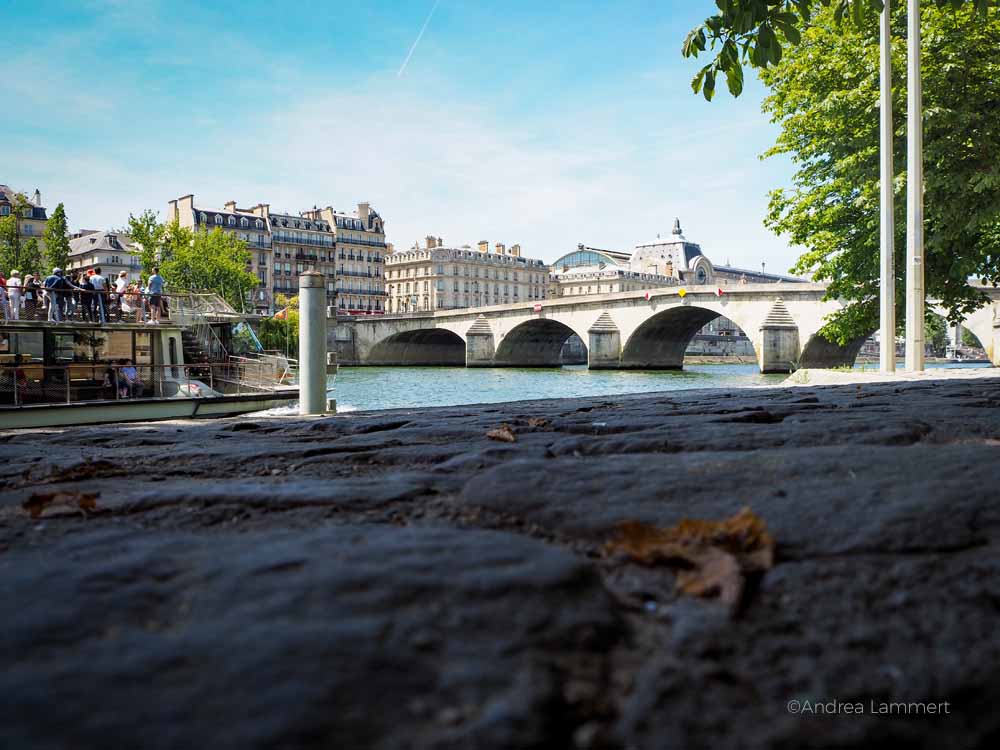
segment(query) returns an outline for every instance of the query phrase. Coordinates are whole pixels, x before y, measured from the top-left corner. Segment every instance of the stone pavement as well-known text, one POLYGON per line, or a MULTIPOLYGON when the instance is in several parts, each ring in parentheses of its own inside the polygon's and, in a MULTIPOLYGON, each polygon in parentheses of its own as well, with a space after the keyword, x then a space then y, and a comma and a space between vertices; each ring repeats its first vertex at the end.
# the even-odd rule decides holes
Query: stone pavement
POLYGON ((351 414, 317 419, 251 417, 213 422, 144 424, 0 433, 0 696, 0 747, 13 749, 390 748, 742 748, 993 747, 1000 736, 1000 379, 709 391, 351 414), (624 519, 671 525, 683 518, 722 519, 746 506, 763 518, 777 542, 775 566, 753 582, 739 608, 677 594, 672 568, 641 566, 601 550, 624 519), (872 714, 871 701, 948 702, 948 714, 928 716, 872 714), (787 705, 834 701, 863 703, 861 715, 792 714, 787 705), (485 437, 503 422, 517 435, 513 444, 485 437), (21 508, 34 494, 39 518, 21 508))

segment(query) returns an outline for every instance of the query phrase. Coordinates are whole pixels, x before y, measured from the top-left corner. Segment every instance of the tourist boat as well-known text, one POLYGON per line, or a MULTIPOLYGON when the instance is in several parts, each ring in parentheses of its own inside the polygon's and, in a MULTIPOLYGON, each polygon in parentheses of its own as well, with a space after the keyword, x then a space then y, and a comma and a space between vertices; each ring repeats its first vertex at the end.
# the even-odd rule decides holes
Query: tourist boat
POLYGON ((286 406, 299 399, 295 361, 275 353, 263 352, 246 317, 236 312, 215 295, 172 295, 166 298, 164 316, 156 323, 150 323, 148 302, 135 297, 125 314, 111 295, 107 295, 106 323, 94 322, 94 306, 69 305, 61 320, 49 320, 43 309, 19 310, 21 319, 12 321, 9 308, 0 323, 0 429, 227 416, 286 406))

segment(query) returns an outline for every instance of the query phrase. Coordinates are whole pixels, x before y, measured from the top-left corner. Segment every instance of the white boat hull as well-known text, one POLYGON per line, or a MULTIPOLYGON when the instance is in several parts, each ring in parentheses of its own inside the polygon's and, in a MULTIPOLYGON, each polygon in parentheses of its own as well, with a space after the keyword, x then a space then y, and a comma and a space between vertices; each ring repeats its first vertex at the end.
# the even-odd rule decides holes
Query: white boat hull
POLYGON ((222 417, 261 411, 287 405, 298 399, 298 388, 287 391, 212 398, 163 398, 54 404, 28 405, 0 410, 0 429, 13 429, 163 420, 222 417))

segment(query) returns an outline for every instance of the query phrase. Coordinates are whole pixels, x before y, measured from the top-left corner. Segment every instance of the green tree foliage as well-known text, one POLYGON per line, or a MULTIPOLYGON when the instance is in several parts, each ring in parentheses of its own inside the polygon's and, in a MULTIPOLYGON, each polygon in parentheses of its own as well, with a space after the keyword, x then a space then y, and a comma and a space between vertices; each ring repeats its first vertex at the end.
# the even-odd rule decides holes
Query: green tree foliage
MULTIPOLYGON (((692 87, 696 95, 700 90, 708 101, 713 98, 717 79, 724 77, 732 96, 739 96, 743 87, 744 67, 763 69, 780 63, 785 52, 800 43, 803 33, 812 24, 814 17, 830 18, 838 27, 844 19, 850 19, 855 29, 877 28, 877 16, 884 7, 883 0, 714 0, 718 12, 690 31, 683 43, 682 54, 686 57, 697 57, 705 51, 715 51, 715 58, 699 70, 692 82, 692 87)), ((924 0, 925 4, 956 10, 973 9, 982 14, 999 5, 1000 0, 924 0)))
POLYGON ((150 209, 146 209, 138 217, 129 214, 128 227, 125 232, 130 238, 140 246, 139 258, 141 269, 141 277, 144 281, 151 273, 152 267, 156 265, 158 255, 161 251, 167 227, 158 220, 158 213, 150 209))
POLYGON ((299 301, 298 296, 288 296, 278 293, 275 297, 275 305, 281 317, 264 318, 260 323, 259 338, 265 349, 279 351, 293 357, 297 357, 299 336, 299 301))
POLYGON ((22 274, 33 273, 43 273, 48 274, 52 268, 43 268, 43 256, 37 239, 31 237, 22 243, 20 253, 19 265, 14 267, 22 271, 22 274))
MULTIPOLYGON (((21 239, 18 232, 18 219, 29 205, 23 195, 15 194, 11 208, 11 214, 0 218, 0 269, 7 273, 12 269, 23 270, 24 264, 21 239)), ((37 241, 35 245, 37 251, 37 241)))
POLYGON ((259 280, 247 268, 251 258, 245 242, 232 233, 227 233, 217 228, 210 232, 192 231, 174 222, 163 229, 164 240, 160 264, 161 274, 174 290, 201 291, 215 291, 237 310, 244 310, 247 293, 259 286, 259 280))
MULTIPOLYGON (((766 225, 806 249, 793 270, 829 283, 829 296, 851 303, 831 319, 822 333, 828 338, 842 343, 875 330, 878 324, 879 262, 879 144, 877 27, 862 30, 838 26, 832 8, 819 13, 797 47, 788 51, 779 64, 760 72, 771 92, 762 107, 781 128, 776 145, 764 155, 788 154, 797 167, 791 188, 772 191, 766 225)), ((970 8, 956 11, 928 7, 923 11, 923 55, 925 178, 925 282, 928 296, 940 301, 953 321, 982 305, 984 296, 967 283, 971 276, 995 284, 1000 280, 1000 120, 991 104, 1000 101, 1000 17, 994 15, 986 22, 970 8)), ((894 94, 896 226, 895 248, 898 319, 902 322, 905 291, 905 80, 897 74, 894 94)), ((905 71, 904 7, 893 18, 895 70, 905 71)))
POLYGON ((970 348, 983 348, 979 338, 967 328, 963 327, 962 330, 962 346, 970 348))
POLYGON ((68 224, 64 205, 59 203, 48 219, 44 235, 45 245, 45 263, 47 272, 56 267, 65 269, 69 259, 70 249, 68 233, 68 224))
POLYGON ((939 315, 932 313, 928 313, 925 317, 925 343, 934 356, 944 356, 948 345, 948 325, 945 319, 939 315))

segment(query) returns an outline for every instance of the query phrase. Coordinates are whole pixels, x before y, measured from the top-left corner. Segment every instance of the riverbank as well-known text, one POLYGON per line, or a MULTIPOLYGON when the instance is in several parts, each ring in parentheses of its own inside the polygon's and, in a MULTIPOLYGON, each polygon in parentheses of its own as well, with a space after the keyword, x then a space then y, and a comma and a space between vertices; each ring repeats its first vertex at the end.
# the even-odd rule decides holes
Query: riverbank
POLYGON ((1000 572, 1000 515, 995 502, 1000 436, 1000 379, 817 387, 712 390, 363 413, 308 419, 268 417, 0 433, 0 590, 6 613, 0 641, 0 724, 11 747, 204 747, 751 748, 866 747, 888 743, 927 748, 982 745, 998 733, 995 628, 1000 572), (757 561, 737 602, 678 591, 685 571, 669 564, 642 566, 606 549, 625 520, 669 526, 685 518, 724 520, 747 506, 775 539, 773 567, 757 561), (949 702, 949 714, 909 715, 870 713, 821 717, 795 711, 793 702, 949 702))

